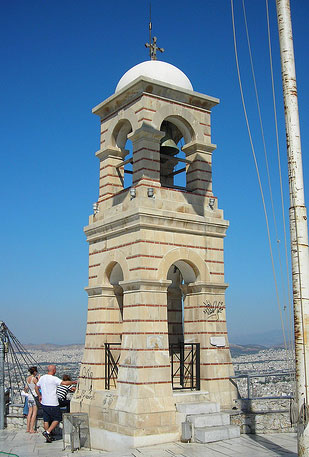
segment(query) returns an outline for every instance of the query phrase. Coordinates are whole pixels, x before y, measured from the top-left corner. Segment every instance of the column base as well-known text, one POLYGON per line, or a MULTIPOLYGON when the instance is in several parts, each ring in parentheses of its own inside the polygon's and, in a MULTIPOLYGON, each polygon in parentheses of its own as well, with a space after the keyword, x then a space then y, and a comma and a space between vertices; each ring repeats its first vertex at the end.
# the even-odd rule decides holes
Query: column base
MULTIPOLYGON (((132 407, 132 411, 119 410, 116 408, 118 397, 116 391, 93 391, 91 395, 86 395, 81 398, 73 398, 71 402, 71 412, 86 412, 89 416, 89 425, 91 441, 91 447, 95 449, 111 451, 110 450, 131 448, 176 441, 180 440, 180 426, 176 422, 176 410, 164 410, 140 412, 134 411, 133 407, 134 399, 131 399, 132 407)), ((147 404, 147 399, 142 399, 137 405, 147 404)))
POLYGON ((90 427, 91 445, 92 449, 111 451, 122 449, 134 448, 144 446, 148 446, 152 445, 179 441, 180 437, 180 433, 179 431, 171 433, 158 434, 154 435, 146 435, 130 436, 94 427, 90 427))

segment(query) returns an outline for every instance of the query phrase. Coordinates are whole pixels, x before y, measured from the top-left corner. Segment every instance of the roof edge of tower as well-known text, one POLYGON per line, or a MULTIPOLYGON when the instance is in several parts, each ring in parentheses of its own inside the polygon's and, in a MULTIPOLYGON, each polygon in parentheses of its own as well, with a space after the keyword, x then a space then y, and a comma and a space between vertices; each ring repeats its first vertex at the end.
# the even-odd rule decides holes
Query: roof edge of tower
POLYGON ((157 80, 143 76, 140 76, 120 90, 93 108, 92 112, 102 118, 108 117, 122 108, 145 94, 155 97, 161 98, 182 104, 196 107, 206 111, 210 111, 215 106, 220 103, 220 99, 197 92, 185 89, 157 80))

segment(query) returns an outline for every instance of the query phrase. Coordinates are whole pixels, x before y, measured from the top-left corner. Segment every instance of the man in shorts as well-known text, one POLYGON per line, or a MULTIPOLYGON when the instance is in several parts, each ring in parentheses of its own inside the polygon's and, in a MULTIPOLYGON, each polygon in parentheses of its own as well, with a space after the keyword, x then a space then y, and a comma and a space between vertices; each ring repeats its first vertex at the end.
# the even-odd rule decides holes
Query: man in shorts
POLYGON ((56 392, 58 385, 67 385, 76 384, 76 381, 63 381, 59 378, 55 376, 56 370, 56 365, 49 365, 47 374, 42 376, 36 384, 34 389, 39 397, 39 401, 41 402, 43 411, 44 429, 43 435, 46 439, 47 444, 52 442, 51 433, 62 419, 61 414, 60 408, 56 392))

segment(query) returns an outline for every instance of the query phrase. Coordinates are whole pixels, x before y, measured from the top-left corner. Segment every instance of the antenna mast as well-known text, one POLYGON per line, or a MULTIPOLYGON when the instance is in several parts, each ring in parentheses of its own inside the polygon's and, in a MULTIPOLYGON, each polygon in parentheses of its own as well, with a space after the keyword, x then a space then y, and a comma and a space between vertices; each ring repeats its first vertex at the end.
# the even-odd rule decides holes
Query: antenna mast
MULTIPOLYGON (((151 2, 149 5, 149 42, 151 45, 152 41, 152 30, 151 13, 151 2)), ((151 48, 149 45, 149 49, 150 59, 151 57, 151 48)))
POLYGON ((151 12, 151 2, 150 4, 149 23, 149 43, 147 43, 146 42, 145 47, 149 48, 149 55, 151 60, 157 60, 157 51, 159 51, 162 53, 164 52, 164 48, 159 48, 156 43, 157 43, 157 38, 155 35, 152 40, 152 31, 151 12))
POLYGON ((308 326, 309 318, 309 260, 307 214, 305 205, 301 147, 296 78, 290 4, 290 0, 276 0, 280 47, 284 101, 287 145, 290 198, 290 225, 291 247, 293 292, 295 343, 296 367, 296 396, 298 412, 297 430, 298 452, 299 457, 309 457, 309 428, 308 424, 309 364, 309 330, 308 326))

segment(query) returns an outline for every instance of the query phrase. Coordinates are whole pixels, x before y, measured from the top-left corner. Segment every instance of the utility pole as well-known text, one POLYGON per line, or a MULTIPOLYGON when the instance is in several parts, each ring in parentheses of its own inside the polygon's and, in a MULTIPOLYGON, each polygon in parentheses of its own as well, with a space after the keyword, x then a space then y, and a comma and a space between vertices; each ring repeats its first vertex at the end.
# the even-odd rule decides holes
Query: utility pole
POLYGON ((0 430, 4 429, 5 404, 4 378, 4 373, 5 351, 5 326, 4 322, 0 321, 0 430))
POLYGON ((299 120, 297 91, 293 41, 290 6, 290 0, 276 0, 277 14, 280 46, 286 129, 290 199, 290 211, 289 215, 290 221, 291 249, 293 293, 295 344, 296 366, 296 398, 298 410, 297 432, 298 446, 298 456, 303 457, 309 457, 309 445, 308 408, 309 354, 309 267, 308 237, 307 214, 305 204, 299 120))

